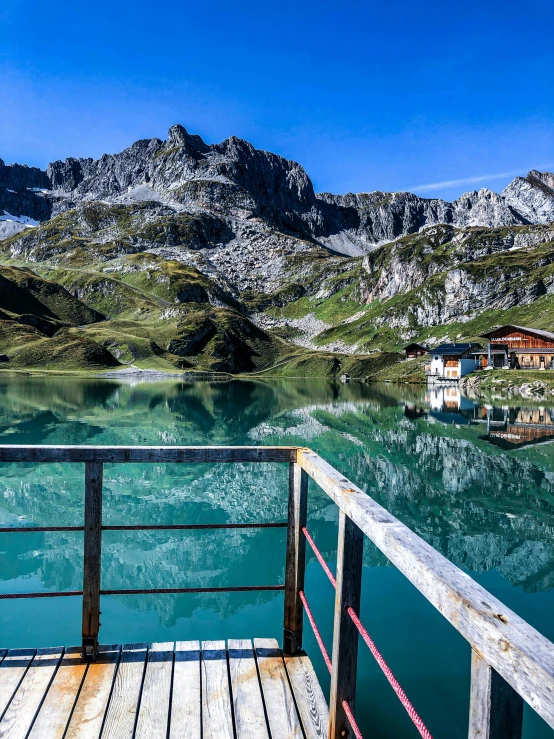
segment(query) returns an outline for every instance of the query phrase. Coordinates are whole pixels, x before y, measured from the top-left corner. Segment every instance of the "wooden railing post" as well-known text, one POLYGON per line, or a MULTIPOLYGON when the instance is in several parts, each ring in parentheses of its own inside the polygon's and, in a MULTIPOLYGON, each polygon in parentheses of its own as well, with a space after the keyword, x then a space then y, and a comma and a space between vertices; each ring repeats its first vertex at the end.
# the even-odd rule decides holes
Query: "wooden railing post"
POLYGON ((523 699, 491 666, 487 664, 479 654, 472 649, 471 684, 469 739, 522 739, 523 699))
POLYGON ((337 554, 336 591, 332 659, 329 724, 328 739, 337 739, 350 736, 350 726, 343 707, 343 701, 347 702, 353 712, 355 703, 358 645, 358 631, 346 610, 350 607, 359 615, 360 606, 364 534, 341 509, 339 520, 339 533, 337 554))
POLYGON ((307 505, 308 477, 305 471, 297 464, 293 462, 289 467, 288 522, 285 585, 284 625, 283 653, 291 656, 298 653, 302 647, 303 607, 299 594, 304 588, 306 541, 301 529, 306 526, 307 518, 307 505))
POLYGON ((101 553, 103 463, 87 462, 85 469, 85 492, 84 537, 83 585, 82 634, 82 658, 86 661, 93 661, 96 657, 98 642, 100 607, 101 553))

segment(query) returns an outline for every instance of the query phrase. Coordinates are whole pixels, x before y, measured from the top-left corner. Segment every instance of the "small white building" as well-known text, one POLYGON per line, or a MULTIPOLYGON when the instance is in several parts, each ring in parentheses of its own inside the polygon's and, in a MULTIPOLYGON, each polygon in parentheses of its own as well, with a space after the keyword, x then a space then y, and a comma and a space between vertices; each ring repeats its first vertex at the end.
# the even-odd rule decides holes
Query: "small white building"
POLYGON ((450 343, 448 344, 443 344, 429 351, 430 363, 426 368, 429 381, 434 382, 451 381, 456 382, 462 377, 470 373, 476 369, 477 363, 473 353, 482 348, 478 343, 462 343, 458 344, 450 343))

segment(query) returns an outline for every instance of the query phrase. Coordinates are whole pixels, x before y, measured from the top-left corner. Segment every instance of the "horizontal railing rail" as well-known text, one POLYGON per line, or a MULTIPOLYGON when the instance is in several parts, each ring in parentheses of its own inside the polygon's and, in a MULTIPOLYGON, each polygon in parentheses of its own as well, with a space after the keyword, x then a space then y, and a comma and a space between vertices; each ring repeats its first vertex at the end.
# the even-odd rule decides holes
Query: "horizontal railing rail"
POLYGON ((20 445, 0 445, 0 462, 24 462, 37 463, 54 462, 58 463, 69 462, 82 463, 86 462, 109 463, 206 463, 296 462, 297 447, 279 446, 182 446, 178 447, 150 446, 65 446, 43 445, 26 446, 20 445))
POLYGON ((329 739, 360 734, 354 719, 358 634, 370 645, 370 638, 359 620, 363 539, 366 535, 472 646, 472 667, 469 738, 486 736, 490 739, 521 738, 523 698, 554 729, 554 645, 310 449, 289 447, 150 447, 32 446, 0 445, 0 462, 61 463, 85 463, 85 526, 42 527, 38 526, 2 527, 0 533, 63 531, 84 531, 83 591, 29 594, 2 594, 0 598, 83 596, 83 655, 94 658, 99 628, 100 596, 124 594, 285 591, 284 652, 291 655, 301 650, 305 599, 304 582, 306 537, 314 544, 307 530, 308 477, 313 479, 340 508, 339 537, 336 578, 321 557, 317 557, 336 588, 335 617, 332 657, 327 656, 331 672, 329 739), (267 523, 135 525, 109 526, 102 525, 103 464, 108 463, 204 463, 289 462, 288 522, 267 523), (217 588, 178 588, 107 590, 100 585, 101 532, 115 531, 282 528, 287 527, 287 548, 284 584, 217 588))
MULTIPOLYGON (((260 523, 232 523, 210 524, 171 524, 149 525, 104 525, 100 527, 102 531, 144 531, 151 530, 155 531, 174 530, 202 530, 235 529, 280 528, 287 528, 287 522, 262 522, 260 523)), ((9 527, 0 527, 0 533, 25 533, 48 532, 77 532, 84 531, 84 526, 13 526, 9 527)))

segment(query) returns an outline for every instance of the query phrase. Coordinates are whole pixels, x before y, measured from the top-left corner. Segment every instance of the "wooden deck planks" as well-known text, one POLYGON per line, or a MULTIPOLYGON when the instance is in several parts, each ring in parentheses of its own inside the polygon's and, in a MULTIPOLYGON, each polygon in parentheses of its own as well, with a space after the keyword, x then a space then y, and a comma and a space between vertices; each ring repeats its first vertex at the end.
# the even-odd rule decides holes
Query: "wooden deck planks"
MULTIPOLYGON (((174 646, 173 642, 167 643, 154 643, 150 645, 141 698, 140 708, 135 735, 136 739, 166 739, 169 719, 171 686, 172 681, 174 646)), ((201 696, 197 695, 197 702, 201 696)))
POLYGON ((202 697, 203 739, 234 739, 234 735, 226 649, 225 641, 204 641, 202 645, 202 697))
POLYGON ((55 674, 63 653, 63 648, 59 647, 37 650, 37 651, 6 711, 0 723, 0 739, 25 739, 33 723, 34 719, 55 674))
POLYGON ((36 653, 36 649, 13 649, 4 654, 4 658, 0 666, 0 719, 3 715, 31 663, 36 653))
POLYGON ((100 645, 98 653, 97 662, 89 664, 87 672, 64 739, 99 739, 118 664, 121 650, 120 645, 100 645))
POLYGON ((232 640, 222 641, 195 642, 160 643, 138 644, 100 646, 97 661, 87 664, 81 661, 80 648, 28 650, 0 651, 0 699, 3 703, 0 725, 0 739, 117 739, 230 739, 327 739, 328 710, 310 661, 304 653, 294 657, 284 657, 275 639, 246 640, 232 640))
POLYGON ((328 733, 328 721, 329 711, 321 688, 310 660, 304 652, 292 657, 284 655, 285 665, 294 694, 298 710, 307 739, 327 739, 328 733))
POLYGON ((141 643, 124 645, 115 679, 113 690, 109 703, 102 738, 105 739, 132 739, 134 733, 139 704, 147 653, 147 644, 141 643))
POLYGON ((228 645, 229 669, 237 739, 269 739, 267 724, 258 673, 251 640, 235 640, 229 639, 228 645))
POLYGON ((78 646, 66 650, 34 723, 28 739, 42 739, 46 737, 50 739, 63 739, 67 725, 87 667, 81 660, 81 650, 78 646))
POLYGON ((200 645, 198 641, 182 641, 176 643, 175 651, 171 710, 170 733, 170 739, 198 739, 201 735, 201 694, 200 645))
POLYGON ((283 660, 282 653, 275 639, 255 639, 254 644, 256 656, 272 739, 303 739, 303 734, 283 660))

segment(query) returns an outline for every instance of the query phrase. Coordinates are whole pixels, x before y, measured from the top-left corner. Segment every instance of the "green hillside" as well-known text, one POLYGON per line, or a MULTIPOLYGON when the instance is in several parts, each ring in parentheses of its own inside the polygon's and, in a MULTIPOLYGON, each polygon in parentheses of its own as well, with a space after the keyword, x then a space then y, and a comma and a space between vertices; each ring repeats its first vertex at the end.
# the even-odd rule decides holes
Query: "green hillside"
POLYGON ((554 229, 550 226, 519 226, 497 229, 436 226, 379 247, 363 257, 344 257, 309 242, 292 241, 275 232, 256 254, 236 252, 228 224, 213 215, 164 214, 163 207, 149 203, 126 205, 88 203, 0 242, 0 352, 10 357, 3 370, 19 369, 97 370, 128 366, 166 370, 335 377, 343 373, 377 380, 420 382, 424 377, 422 362, 402 362, 401 348, 410 340, 425 343, 475 339, 495 325, 510 322, 554 331, 554 229), (251 280, 249 271, 267 260, 267 280, 251 280))

